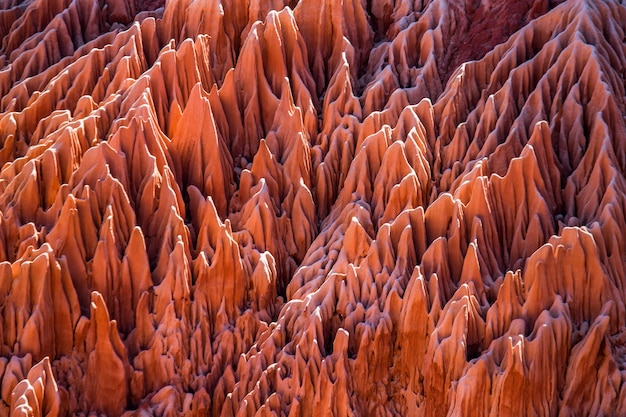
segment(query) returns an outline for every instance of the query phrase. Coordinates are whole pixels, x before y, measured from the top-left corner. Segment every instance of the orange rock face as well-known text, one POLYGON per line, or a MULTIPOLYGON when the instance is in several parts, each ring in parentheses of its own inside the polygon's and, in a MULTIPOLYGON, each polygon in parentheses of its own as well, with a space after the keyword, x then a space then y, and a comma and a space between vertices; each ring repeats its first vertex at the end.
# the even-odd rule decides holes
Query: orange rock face
POLYGON ((626 6, 615 0, 527 1, 284 0, 145 0, 0 0, 0 416, 59 416, 74 415, 147 416, 626 416, 626 6))

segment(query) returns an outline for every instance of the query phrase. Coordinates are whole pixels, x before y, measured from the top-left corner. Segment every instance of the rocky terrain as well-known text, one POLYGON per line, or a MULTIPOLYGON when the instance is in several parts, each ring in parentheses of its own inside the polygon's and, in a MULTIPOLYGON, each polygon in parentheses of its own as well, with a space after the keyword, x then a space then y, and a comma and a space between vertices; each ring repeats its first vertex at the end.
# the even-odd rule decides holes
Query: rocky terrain
POLYGON ((0 0, 0 415, 5 416, 442 416, 626 416, 626 6, 619 1, 475 0, 167 0, 0 0))

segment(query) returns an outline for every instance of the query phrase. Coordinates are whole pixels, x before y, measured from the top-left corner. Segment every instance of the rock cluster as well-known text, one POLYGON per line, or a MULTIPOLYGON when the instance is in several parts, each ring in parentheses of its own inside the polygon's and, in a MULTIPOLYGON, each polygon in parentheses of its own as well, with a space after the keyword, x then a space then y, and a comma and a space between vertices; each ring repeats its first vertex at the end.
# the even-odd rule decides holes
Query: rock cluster
POLYGON ((141 1, 105 0, 0 0, 0 415, 53 417, 66 415, 149 416, 573 416, 626 415, 626 6, 619 1, 470 0, 195 0, 141 1))

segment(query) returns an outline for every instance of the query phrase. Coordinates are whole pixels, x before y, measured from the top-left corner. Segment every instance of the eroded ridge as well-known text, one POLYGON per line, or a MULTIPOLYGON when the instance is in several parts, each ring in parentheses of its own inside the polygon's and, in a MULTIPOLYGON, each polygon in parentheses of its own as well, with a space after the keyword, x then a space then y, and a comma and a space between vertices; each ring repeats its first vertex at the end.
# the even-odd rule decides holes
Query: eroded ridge
POLYGON ((110 416, 372 416, 567 416, 626 415, 626 96, 626 8, 620 1, 573 1, 348 0, 254 1, 0 0, 0 415, 25 416, 105 415, 110 416))

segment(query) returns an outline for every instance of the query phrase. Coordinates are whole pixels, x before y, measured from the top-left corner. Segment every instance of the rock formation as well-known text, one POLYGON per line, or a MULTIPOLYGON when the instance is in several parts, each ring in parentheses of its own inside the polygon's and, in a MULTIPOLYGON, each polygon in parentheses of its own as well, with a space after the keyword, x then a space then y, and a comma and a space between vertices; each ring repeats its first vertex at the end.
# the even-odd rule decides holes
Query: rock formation
POLYGON ((0 415, 5 416, 355 416, 626 416, 626 6, 619 0, 423 0, 233 0, 0 0, 0 415))

